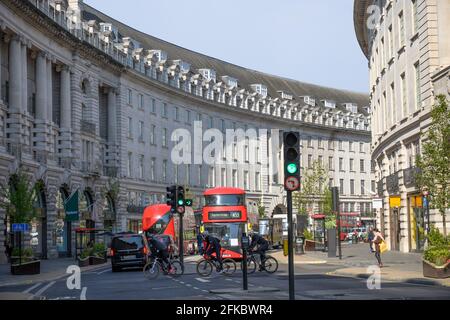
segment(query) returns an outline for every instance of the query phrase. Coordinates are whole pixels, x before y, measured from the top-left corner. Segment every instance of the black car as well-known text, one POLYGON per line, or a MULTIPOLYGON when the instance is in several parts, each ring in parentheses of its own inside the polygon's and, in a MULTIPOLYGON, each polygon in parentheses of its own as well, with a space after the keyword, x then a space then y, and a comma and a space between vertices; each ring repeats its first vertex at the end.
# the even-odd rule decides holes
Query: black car
POLYGON ((116 272, 121 270, 122 268, 135 267, 142 267, 146 264, 147 260, 148 247, 147 246, 143 235, 139 234, 124 234, 114 236, 111 241, 111 258, 112 272, 116 272))

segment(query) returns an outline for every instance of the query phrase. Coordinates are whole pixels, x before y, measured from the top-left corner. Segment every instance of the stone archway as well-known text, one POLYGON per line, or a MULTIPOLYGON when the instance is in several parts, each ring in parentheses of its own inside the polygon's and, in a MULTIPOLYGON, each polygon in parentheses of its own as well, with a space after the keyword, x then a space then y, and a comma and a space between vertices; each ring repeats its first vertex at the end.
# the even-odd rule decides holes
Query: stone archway
POLYGON ((43 181, 39 179, 35 186, 35 207, 37 214, 36 218, 31 222, 31 244, 37 256, 40 256, 41 259, 48 259, 48 252, 47 233, 48 229, 47 214, 47 199, 45 185, 43 181))

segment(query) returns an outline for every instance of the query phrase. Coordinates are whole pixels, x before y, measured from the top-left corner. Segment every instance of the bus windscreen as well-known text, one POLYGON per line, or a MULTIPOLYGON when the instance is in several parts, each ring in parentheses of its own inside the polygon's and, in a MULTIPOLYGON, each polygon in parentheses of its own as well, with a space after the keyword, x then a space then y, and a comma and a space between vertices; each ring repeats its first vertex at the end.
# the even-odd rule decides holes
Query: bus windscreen
POLYGON ((205 206, 244 206, 245 204, 245 196, 244 194, 240 194, 234 195, 226 194, 228 195, 211 195, 205 196, 205 206))

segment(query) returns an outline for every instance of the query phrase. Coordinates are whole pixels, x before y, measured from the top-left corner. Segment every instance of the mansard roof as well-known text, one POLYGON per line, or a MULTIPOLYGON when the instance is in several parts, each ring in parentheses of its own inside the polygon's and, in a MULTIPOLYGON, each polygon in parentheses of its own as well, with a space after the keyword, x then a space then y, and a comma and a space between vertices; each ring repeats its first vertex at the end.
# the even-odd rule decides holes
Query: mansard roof
POLYGON ((368 94, 337 89, 306 83, 269 74, 235 65, 176 45, 136 30, 110 17, 90 6, 84 3, 83 6, 83 20, 91 20, 95 19, 99 22, 107 22, 111 23, 118 28, 120 34, 124 37, 130 37, 140 43, 144 48, 149 49, 162 50, 168 53, 168 59, 173 60, 181 59, 191 64, 191 70, 204 69, 206 68, 215 70, 219 80, 222 75, 227 75, 237 79, 239 87, 250 90, 252 84, 258 83, 266 85, 268 90, 268 95, 274 98, 280 97, 278 91, 285 91, 293 94, 295 99, 298 101, 300 96, 310 96, 315 98, 321 106, 320 100, 326 99, 336 101, 336 109, 340 109, 342 103, 352 102, 358 105, 358 112, 368 115, 364 107, 369 105, 369 98, 368 94))

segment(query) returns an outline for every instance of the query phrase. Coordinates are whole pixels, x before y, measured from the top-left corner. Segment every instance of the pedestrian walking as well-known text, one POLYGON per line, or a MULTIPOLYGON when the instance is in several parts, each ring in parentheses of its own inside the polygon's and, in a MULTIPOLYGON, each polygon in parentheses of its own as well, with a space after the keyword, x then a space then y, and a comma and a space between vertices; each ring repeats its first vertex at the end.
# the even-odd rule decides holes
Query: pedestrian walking
POLYGON ((370 253, 374 253, 373 245, 374 235, 374 231, 372 227, 369 228, 368 239, 370 251, 370 253))
POLYGON ((380 246, 384 239, 380 232, 376 227, 374 230, 374 238, 372 242, 374 243, 375 247, 375 256, 378 262, 378 264, 380 268, 384 266, 383 265, 381 259, 381 251, 380 246))

